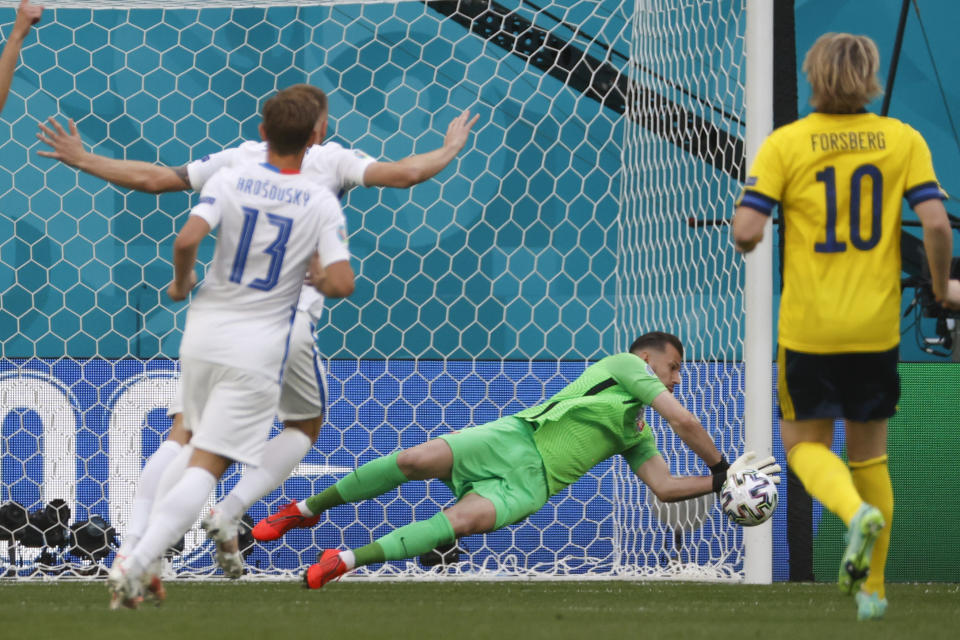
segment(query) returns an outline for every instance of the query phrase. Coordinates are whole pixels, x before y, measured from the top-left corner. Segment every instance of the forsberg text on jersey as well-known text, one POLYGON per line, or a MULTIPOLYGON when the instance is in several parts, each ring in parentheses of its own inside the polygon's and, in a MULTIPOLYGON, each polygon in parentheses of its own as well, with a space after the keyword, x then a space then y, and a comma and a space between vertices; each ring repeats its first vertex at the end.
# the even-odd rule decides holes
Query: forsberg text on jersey
POLYGON ((885 139, 883 131, 851 131, 847 132, 814 133, 810 135, 811 150, 824 152, 839 151, 872 151, 885 149, 885 139))

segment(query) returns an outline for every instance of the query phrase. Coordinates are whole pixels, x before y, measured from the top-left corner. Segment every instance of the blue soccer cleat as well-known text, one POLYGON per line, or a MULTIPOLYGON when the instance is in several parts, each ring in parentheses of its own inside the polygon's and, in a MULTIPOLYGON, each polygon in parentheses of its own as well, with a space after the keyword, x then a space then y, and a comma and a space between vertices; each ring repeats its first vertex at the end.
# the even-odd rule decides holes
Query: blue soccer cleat
POLYGON ((856 600, 858 609, 857 616, 858 621, 877 620, 882 619, 887 609, 888 603, 885 598, 880 598, 876 592, 868 593, 859 590, 856 595, 856 600))
POLYGON ((851 595, 857 591, 868 575, 870 566, 872 549, 877 538, 885 523, 882 515, 877 508, 864 503, 853 517, 847 533, 848 542, 841 561, 838 581, 841 592, 851 595))

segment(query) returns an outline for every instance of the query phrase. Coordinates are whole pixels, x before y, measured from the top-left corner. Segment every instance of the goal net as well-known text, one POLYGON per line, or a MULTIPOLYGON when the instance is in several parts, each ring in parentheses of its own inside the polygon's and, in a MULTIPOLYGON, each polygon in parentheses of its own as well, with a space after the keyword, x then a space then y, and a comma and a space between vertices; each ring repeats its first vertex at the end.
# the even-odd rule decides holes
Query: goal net
MULTIPOLYGON (((262 99, 286 85, 306 81, 329 92, 331 139, 388 161, 437 148, 450 120, 467 108, 481 115, 468 147, 441 175, 409 190, 355 189, 343 198, 358 279, 355 295, 330 305, 317 342, 327 360, 330 406, 320 440, 289 480, 249 511, 254 522, 289 501, 318 492, 372 458, 539 403, 577 376, 591 361, 626 348, 640 331, 676 332, 687 345, 680 398, 701 419, 730 460, 742 451, 742 280, 726 230, 715 223, 729 213, 742 163, 743 13, 740 1, 624 0, 466 0, 459 2, 136 2, 52 1, 26 44, 0 124, 0 292, 2 455, 0 568, 8 577, 95 575, 112 559, 115 540, 123 537, 140 468, 170 427, 165 409, 176 386, 184 307, 166 299, 173 239, 196 196, 190 193, 153 195, 130 192, 36 155, 38 120, 74 118, 86 145, 100 154, 176 166, 256 136, 262 99)), ((742 535, 721 514, 713 498, 661 505, 617 458, 600 465, 524 523, 462 541, 458 563, 429 568, 413 561, 374 566, 359 575, 470 576, 739 578, 744 568, 742 535)), ((335 508, 320 525, 249 549, 247 577, 296 575, 323 547, 355 547, 450 504, 453 496, 440 482, 412 482, 376 500, 335 508)), ((217 576, 211 545, 194 526, 170 561, 170 572, 183 577, 217 576)), ((673 473, 706 474, 707 469, 659 419, 646 416, 673 473)), ((217 488, 218 497, 235 485, 240 469, 231 469, 217 488)), ((2 9, 0 23, 12 24, 13 10, 2 9)), ((212 242, 201 247, 201 263, 212 255, 212 242)))

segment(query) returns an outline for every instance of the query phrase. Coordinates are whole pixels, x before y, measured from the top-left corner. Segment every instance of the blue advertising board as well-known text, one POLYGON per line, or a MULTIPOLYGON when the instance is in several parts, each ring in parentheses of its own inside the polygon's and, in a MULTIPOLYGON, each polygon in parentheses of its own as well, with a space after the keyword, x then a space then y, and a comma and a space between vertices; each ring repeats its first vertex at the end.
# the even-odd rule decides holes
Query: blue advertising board
MULTIPOLYGON (((97 513, 117 528, 121 538, 143 462, 159 445, 171 423, 165 412, 178 381, 178 363, 168 359, 141 360, 133 359, 0 360, 0 412, 3 416, 0 501, 14 500, 33 511, 56 497, 67 501, 77 522, 97 513)), ((479 424, 539 403, 581 373, 586 363, 546 361, 487 361, 335 360, 328 362, 330 408, 318 443, 283 486, 250 508, 254 522, 291 499, 300 499, 322 490, 359 465, 377 457, 451 431, 479 424)), ((669 563, 679 555, 715 557, 738 545, 739 534, 712 505, 706 525, 683 532, 683 549, 675 548, 675 531, 658 523, 656 511, 645 504, 645 492, 618 457, 597 466, 588 476, 558 495, 528 521, 497 533, 465 540, 475 565, 491 554, 514 554, 522 567, 563 562, 576 574, 578 558, 609 558, 625 553, 639 563, 669 563), (625 537, 616 530, 626 524, 641 532, 625 537)), ((281 544, 256 546, 247 563, 254 568, 291 571, 311 562, 319 548, 363 545, 397 527, 430 516, 453 500, 450 492, 441 482, 412 482, 371 502, 335 508, 315 529, 291 531, 281 544)), ((743 438, 739 429, 743 408, 733 391, 741 387, 742 365, 687 363, 679 390, 680 399, 695 412, 731 459, 743 438), (709 389, 710 393, 694 397, 693 389, 709 389)), ((704 467, 654 415, 647 418, 674 473, 708 473, 704 467)), ((196 526, 186 537, 184 556, 176 561, 197 570, 213 568, 210 547, 196 526)), ((241 470, 231 469, 218 487, 216 498, 234 486, 241 470)), ((783 497, 775 519, 775 537, 783 538, 785 507, 783 497)), ((777 543, 775 572, 785 576, 786 552, 777 543)))

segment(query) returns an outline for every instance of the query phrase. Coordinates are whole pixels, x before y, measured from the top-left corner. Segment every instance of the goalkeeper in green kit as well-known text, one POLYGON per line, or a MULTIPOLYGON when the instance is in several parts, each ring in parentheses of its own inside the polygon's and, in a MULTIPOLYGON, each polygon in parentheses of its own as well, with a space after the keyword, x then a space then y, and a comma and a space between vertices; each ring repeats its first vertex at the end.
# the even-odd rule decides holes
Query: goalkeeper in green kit
POLYGON ((629 352, 608 356, 588 367, 581 375, 545 403, 483 425, 461 430, 366 463, 326 490, 260 521, 252 532, 259 541, 275 540, 293 528, 314 525, 323 512, 339 505, 374 498, 411 480, 440 479, 452 489, 457 503, 426 520, 405 525, 367 545, 353 550, 324 550, 303 577, 309 588, 318 588, 359 566, 414 557, 465 536, 493 531, 520 521, 538 511, 552 496, 580 478, 596 464, 616 454, 622 454, 638 477, 663 501, 677 501, 718 491, 729 473, 747 467, 762 470, 778 483, 780 468, 771 457, 758 461, 750 451, 729 465, 699 421, 677 401, 671 392, 680 379, 683 347, 679 339, 669 333, 651 332, 636 339, 629 352), (711 476, 672 476, 641 413, 649 405, 663 417, 682 440, 710 467, 711 476))

